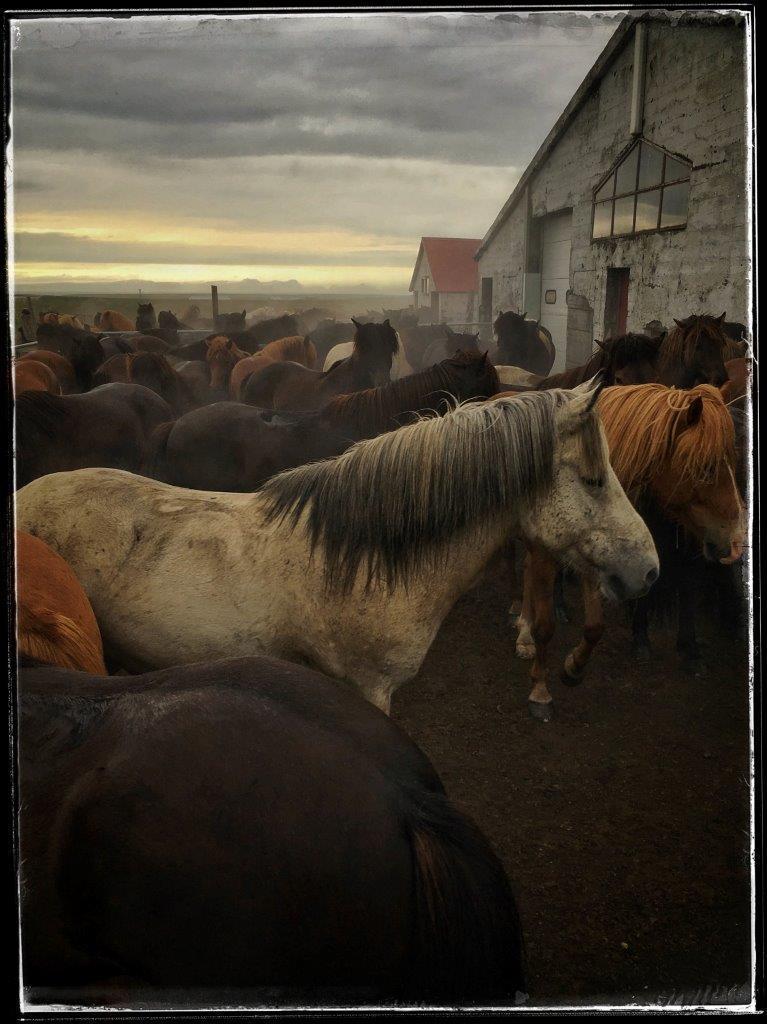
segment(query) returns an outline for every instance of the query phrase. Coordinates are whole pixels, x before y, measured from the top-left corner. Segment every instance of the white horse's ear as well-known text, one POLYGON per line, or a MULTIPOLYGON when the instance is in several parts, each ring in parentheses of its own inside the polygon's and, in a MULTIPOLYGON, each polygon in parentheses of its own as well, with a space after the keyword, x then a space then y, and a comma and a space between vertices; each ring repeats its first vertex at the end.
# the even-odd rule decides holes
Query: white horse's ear
POLYGON ((361 325, 352 315, 351 320, 351 321, 355 326, 359 328, 361 325))

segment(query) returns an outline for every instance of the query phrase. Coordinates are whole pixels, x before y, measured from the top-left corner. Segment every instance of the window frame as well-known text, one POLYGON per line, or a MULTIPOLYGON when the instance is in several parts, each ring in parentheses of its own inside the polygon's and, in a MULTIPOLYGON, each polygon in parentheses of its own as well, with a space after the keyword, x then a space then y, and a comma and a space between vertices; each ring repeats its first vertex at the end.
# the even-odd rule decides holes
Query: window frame
POLYGON ((591 242, 606 242, 659 232, 684 230, 688 225, 688 217, 686 212, 684 223, 672 225, 662 226, 663 196, 666 188, 684 183, 691 184, 692 162, 669 153, 661 147, 643 138, 639 138, 630 146, 614 164, 608 173, 601 178, 592 194, 591 242), (639 188, 639 178, 641 162, 641 150, 638 156, 633 189, 619 193, 615 192, 608 198, 597 201, 596 196, 612 177, 615 189, 615 178, 618 168, 622 165, 635 149, 642 146, 648 146, 662 154, 660 182, 648 187, 639 188), (637 197, 655 191, 661 192, 656 223, 654 227, 635 230, 637 197), (615 214, 615 202, 620 199, 634 197, 634 208, 632 218, 633 229, 628 232, 614 233, 615 214), (610 233, 605 235, 595 236, 594 229, 597 206, 610 204, 610 233), (686 176, 665 180, 667 158, 685 166, 687 170, 686 176))

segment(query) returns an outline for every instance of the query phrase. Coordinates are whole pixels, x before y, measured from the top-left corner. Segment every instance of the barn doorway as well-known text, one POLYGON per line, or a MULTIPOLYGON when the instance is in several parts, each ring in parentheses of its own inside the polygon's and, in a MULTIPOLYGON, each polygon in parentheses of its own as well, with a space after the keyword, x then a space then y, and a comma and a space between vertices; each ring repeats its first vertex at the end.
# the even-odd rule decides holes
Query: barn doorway
POLYGON ((627 331, 628 298, 630 275, 630 268, 608 268, 607 274, 604 327, 604 338, 623 336, 627 331))
POLYGON ((542 234, 540 324, 550 332, 556 353, 551 373, 558 373, 565 369, 566 361, 568 309, 566 299, 570 284, 570 266, 572 231, 572 210, 546 216, 543 220, 542 234))

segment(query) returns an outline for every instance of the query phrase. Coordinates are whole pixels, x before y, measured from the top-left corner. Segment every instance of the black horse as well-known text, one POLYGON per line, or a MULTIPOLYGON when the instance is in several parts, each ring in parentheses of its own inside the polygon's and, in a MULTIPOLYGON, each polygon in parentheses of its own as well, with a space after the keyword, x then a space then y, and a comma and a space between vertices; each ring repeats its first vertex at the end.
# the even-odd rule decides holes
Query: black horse
POLYGON ((497 365, 512 365, 544 377, 550 373, 556 354, 550 332, 536 321, 526 320, 526 313, 519 314, 510 310, 505 312, 500 311, 493 325, 498 344, 495 361, 497 365))
POLYGON ((15 404, 16 420, 16 467, 18 488, 45 474, 91 467, 110 467, 137 472, 143 459, 146 441, 154 428, 174 417, 171 408, 160 396, 140 384, 110 383, 84 394, 58 396, 40 392, 26 392, 17 396, 15 404))
POLYGON ((503 867, 476 826, 453 807, 427 757, 394 723, 350 688, 303 667, 267 658, 249 658, 174 668, 122 680, 27 664, 19 670, 21 936, 25 990, 31 1002, 86 1002, 131 1007, 148 998, 167 1008, 180 997, 217 1005, 427 1002, 440 1005, 512 1004, 525 987, 520 927, 515 902, 503 867))

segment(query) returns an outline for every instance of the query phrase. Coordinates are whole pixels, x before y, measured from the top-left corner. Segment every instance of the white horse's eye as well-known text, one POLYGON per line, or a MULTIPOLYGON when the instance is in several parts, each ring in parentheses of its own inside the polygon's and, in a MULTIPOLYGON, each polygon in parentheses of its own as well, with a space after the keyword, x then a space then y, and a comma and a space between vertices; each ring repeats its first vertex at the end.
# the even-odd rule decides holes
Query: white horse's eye
POLYGON ((604 478, 591 478, 581 477, 582 482, 587 486, 593 488, 602 488, 604 485, 604 478))

